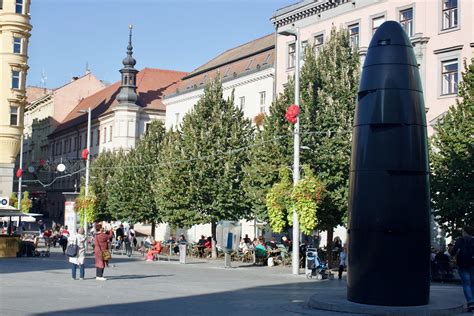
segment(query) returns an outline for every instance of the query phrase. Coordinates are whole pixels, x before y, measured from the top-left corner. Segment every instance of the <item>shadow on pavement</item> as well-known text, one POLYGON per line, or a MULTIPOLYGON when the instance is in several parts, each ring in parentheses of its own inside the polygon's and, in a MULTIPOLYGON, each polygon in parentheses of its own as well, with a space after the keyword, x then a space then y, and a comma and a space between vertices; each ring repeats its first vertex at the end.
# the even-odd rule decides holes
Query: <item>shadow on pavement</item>
POLYGON ((114 280, 133 279, 141 279, 148 278, 167 277, 174 276, 173 274, 165 275, 147 275, 143 274, 139 275, 140 274, 131 274, 127 275, 111 276, 107 277, 107 280, 114 280))

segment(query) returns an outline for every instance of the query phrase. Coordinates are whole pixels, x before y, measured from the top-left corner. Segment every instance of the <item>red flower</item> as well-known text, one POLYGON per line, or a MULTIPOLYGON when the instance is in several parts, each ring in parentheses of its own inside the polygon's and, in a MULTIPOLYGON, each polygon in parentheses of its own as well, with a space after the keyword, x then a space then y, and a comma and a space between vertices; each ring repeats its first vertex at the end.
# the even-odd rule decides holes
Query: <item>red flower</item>
POLYGON ((19 168, 16 173, 17 178, 20 178, 22 175, 22 171, 23 173, 22 168, 19 168))
POLYGON ((45 161, 44 159, 40 159, 39 162, 39 164, 40 166, 44 166, 46 162, 45 161))
POLYGON ((82 154, 82 158, 83 160, 87 160, 89 153, 87 149, 88 148, 84 149, 83 148, 82 154))
POLYGON ((294 124, 297 122, 297 118, 299 113, 299 109, 298 105, 294 104, 290 106, 289 106, 285 115, 286 120, 293 124, 294 124))

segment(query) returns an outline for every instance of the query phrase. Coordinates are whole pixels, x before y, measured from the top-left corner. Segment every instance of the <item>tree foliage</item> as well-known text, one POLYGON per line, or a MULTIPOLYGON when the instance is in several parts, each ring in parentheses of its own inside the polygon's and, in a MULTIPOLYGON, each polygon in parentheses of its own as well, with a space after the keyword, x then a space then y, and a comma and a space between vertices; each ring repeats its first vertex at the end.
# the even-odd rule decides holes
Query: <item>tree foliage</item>
POLYGON ((21 212, 25 213, 29 213, 30 210, 32 206, 32 202, 29 197, 29 193, 30 192, 26 191, 22 194, 22 200, 21 198, 20 206, 21 212))
POLYGON ((474 224, 474 206, 473 202, 474 180, 474 57, 469 66, 465 63, 465 69, 462 76, 462 81, 459 85, 459 98, 455 105, 451 106, 444 116, 440 119, 434 128, 435 132, 431 139, 431 166, 432 170, 431 185, 433 208, 433 213, 438 224, 446 230, 450 235, 454 234, 464 226, 474 224))
POLYGON ((134 222, 148 222, 155 223, 161 221, 161 217, 158 212, 152 192, 156 174, 154 171, 159 163, 159 158, 161 146, 165 130, 162 122, 158 121, 153 121, 148 127, 147 131, 143 137, 139 140, 136 147, 127 153, 122 151, 117 153, 120 162, 116 171, 111 180, 109 197, 107 205, 108 210, 116 219, 134 222))
POLYGON ((107 202, 109 199, 110 186, 109 186, 116 171, 115 167, 119 164, 119 154, 108 151, 101 152, 96 159, 92 160, 91 167, 91 173, 90 186, 96 197, 96 205, 95 214, 97 220, 111 220, 113 216, 110 210, 107 206, 107 202))

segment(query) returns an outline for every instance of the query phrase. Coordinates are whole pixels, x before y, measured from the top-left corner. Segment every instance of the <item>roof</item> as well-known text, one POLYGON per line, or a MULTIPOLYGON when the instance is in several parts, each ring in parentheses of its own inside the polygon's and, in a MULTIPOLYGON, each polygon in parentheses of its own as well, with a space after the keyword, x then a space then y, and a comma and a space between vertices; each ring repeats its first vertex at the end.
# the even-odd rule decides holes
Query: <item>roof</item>
POLYGON ((51 93, 51 90, 46 88, 34 86, 28 86, 26 89, 26 91, 27 103, 30 104, 35 101, 48 94, 51 93))
POLYGON ((193 71, 168 90, 171 90, 166 94, 165 98, 169 98, 178 94, 189 92, 196 89, 200 89, 211 79, 220 75, 223 82, 240 76, 245 75, 274 66, 275 55, 274 52, 274 34, 271 34, 229 50, 220 55, 193 71))
MULTIPOLYGON (((150 68, 145 68, 137 73, 137 91, 138 99, 137 103, 140 107, 153 110, 165 111, 165 106, 162 102, 162 96, 169 88, 188 73, 183 72, 150 68)), ((92 120, 96 119, 101 116, 112 112, 114 106, 118 104, 116 98, 120 89, 120 80, 111 85, 80 101, 78 105, 71 111, 50 136, 57 134, 62 131, 76 127, 87 122, 87 114, 78 112, 82 110, 92 109, 92 120)))
POLYGON ((187 75, 184 79, 195 76, 200 73, 214 69, 225 64, 230 63, 249 56, 269 49, 274 48, 275 44, 274 34, 270 34, 262 37, 239 46, 228 50, 221 54, 216 57, 205 64, 199 67, 187 75))

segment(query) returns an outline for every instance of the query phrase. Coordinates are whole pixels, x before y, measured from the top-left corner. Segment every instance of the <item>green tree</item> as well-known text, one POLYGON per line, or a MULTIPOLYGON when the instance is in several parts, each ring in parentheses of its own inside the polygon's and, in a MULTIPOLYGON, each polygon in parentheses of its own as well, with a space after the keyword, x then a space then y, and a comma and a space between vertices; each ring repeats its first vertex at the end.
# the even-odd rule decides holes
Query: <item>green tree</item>
POLYGON ((108 151, 101 152, 98 157, 92 161, 91 168, 91 174, 90 187, 95 192, 96 200, 96 216, 97 220, 111 220, 113 217, 110 211, 107 207, 107 202, 109 198, 109 185, 112 179, 119 161, 120 156, 116 153, 108 151))
POLYGON ((454 235, 465 225, 474 225, 474 207, 473 202, 474 180, 474 62, 473 57, 469 66, 464 61, 465 69, 462 76, 462 81, 459 85, 459 98, 455 103, 438 122, 434 128, 435 132, 431 139, 431 190, 433 213, 438 224, 445 229, 449 235, 454 235))
MULTIPOLYGON (((216 223, 221 220, 238 220, 250 215, 250 206, 242 190, 243 172, 243 167, 248 161, 247 151, 239 148, 244 148, 250 145, 253 132, 250 120, 244 118, 243 112, 234 105, 233 97, 224 101, 222 85, 219 78, 215 78, 206 86, 203 96, 198 102, 190 113, 185 116, 182 125, 182 144, 184 157, 188 162, 188 192, 188 209, 196 213, 203 223, 210 222, 213 240, 216 238, 216 223)), ((215 251, 212 252, 215 258, 215 251)))
POLYGON ((152 234, 154 234, 154 230, 156 223, 162 220, 155 203, 155 199, 152 193, 156 173, 153 171, 158 167, 161 144, 165 134, 165 130, 162 122, 158 121, 153 121, 148 127, 147 131, 143 137, 139 140, 136 147, 126 154, 112 180, 111 190, 109 196, 108 209, 116 215, 117 219, 128 220, 134 223, 141 222, 148 222, 152 224, 152 234))
POLYGON ((181 135, 180 131, 168 130, 165 135, 159 157, 160 162, 156 170, 155 181, 153 188, 156 206, 163 217, 163 222, 166 222, 173 226, 183 227, 204 221, 203 217, 193 209, 189 209, 190 201, 189 203, 188 188, 189 178, 188 165, 182 143, 181 135))
POLYGON ((329 39, 313 62, 311 56, 313 52, 308 50, 305 57, 312 62, 305 62, 304 68, 302 72, 302 101, 303 107, 301 116, 302 126, 302 143, 311 149, 302 155, 302 161, 311 165, 317 176, 324 184, 326 190, 320 207, 317 213, 317 227, 321 230, 327 230, 329 250, 332 246, 333 228, 343 223, 347 215, 348 197, 348 187, 350 168, 351 140, 351 134, 360 74, 359 67, 359 58, 357 52, 352 49, 348 32, 344 27, 338 31, 333 27, 329 39))
POLYGON ((266 200, 266 196, 270 189, 279 179, 281 166, 291 166, 293 154, 292 125, 285 118, 285 114, 288 106, 292 104, 294 99, 294 84, 291 78, 284 91, 271 106, 269 112, 269 116, 265 117, 263 124, 263 128, 257 130, 254 136, 254 143, 249 153, 249 163, 244 167, 245 175, 243 183, 243 188, 248 200, 251 204, 253 216, 262 221, 269 221, 266 200))

